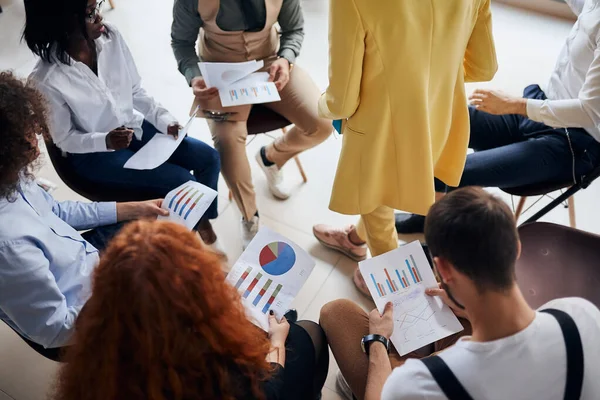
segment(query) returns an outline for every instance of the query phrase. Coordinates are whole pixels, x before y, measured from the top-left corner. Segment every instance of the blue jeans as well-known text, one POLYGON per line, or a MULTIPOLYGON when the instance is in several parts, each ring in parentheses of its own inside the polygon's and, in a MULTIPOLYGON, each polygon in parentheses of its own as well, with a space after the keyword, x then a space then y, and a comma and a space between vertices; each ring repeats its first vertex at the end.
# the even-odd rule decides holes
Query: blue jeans
MULTIPOLYGON (((164 198, 169 191, 191 180, 199 182, 217 191, 218 180, 220 172, 220 159, 217 151, 203 142, 189 137, 185 138, 167 162, 152 170, 135 170, 122 168, 128 159, 151 139, 158 132, 156 128, 145 120, 142 126, 143 132, 142 140, 133 139, 129 148, 111 152, 101 152, 82 154, 69 154, 67 158, 73 167, 81 176, 90 181, 110 185, 116 188, 136 189, 148 193, 152 193, 154 198, 164 198)), ((203 218, 214 219, 218 214, 216 198, 203 218)))
MULTIPOLYGON (((573 174, 577 181, 594 169, 600 160, 600 144, 582 128, 568 128, 571 146, 565 128, 553 128, 520 115, 506 115, 498 116, 489 114, 469 107, 471 132, 469 146, 476 151, 467 156, 465 167, 459 187, 472 186, 511 188, 534 184, 573 181, 573 174)), ((538 85, 531 85, 524 90, 524 97, 545 100, 546 96, 538 85)), ((444 192, 453 189, 436 178, 435 187, 437 192, 444 192)))

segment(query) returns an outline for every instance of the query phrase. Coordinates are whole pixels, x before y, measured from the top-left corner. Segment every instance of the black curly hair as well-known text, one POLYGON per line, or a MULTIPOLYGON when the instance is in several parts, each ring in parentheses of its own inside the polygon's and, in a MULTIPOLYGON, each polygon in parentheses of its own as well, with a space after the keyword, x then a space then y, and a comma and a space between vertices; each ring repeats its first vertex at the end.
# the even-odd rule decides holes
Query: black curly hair
POLYGON ((36 90, 9 72, 0 72, 0 198, 10 198, 15 192, 21 175, 31 176, 30 166, 36 159, 39 153, 37 146, 36 134, 40 134, 49 139, 49 130, 47 120, 47 110, 43 96, 36 90))

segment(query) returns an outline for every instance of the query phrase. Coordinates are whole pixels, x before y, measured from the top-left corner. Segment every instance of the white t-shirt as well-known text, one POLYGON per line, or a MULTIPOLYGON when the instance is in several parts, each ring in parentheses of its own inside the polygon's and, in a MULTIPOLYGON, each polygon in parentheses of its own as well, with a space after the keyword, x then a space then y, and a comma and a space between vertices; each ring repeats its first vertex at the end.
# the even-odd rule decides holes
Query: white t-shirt
MULTIPOLYGON (((472 398, 478 400, 529 400, 533 399, 554 400, 563 400, 566 381, 566 349, 561 329, 556 319, 551 315, 538 312, 533 322, 524 330, 509 337, 489 342, 473 342, 466 338, 461 338, 455 345, 439 354, 449 367, 472 398)), ((566 298, 551 301, 539 309, 553 308, 561 310, 569 314, 576 322, 583 344, 585 369, 581 400, 600 400, 600 310, 588 301, 580 298, 566 298)), ((393 371, 384 386, 382 400, 448 400, 422 361, 412 359, 393 371)))

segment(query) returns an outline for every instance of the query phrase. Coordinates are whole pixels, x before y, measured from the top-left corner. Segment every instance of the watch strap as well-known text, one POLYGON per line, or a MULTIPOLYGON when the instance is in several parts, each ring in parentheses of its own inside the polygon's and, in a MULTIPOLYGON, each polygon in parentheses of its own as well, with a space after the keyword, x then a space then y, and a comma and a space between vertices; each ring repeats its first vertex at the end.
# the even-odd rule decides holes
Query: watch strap
POLYGON ((362 342, 364 352, 367 354, 368 357, 371 344, 378 342, 382 343, 385 347, 387 352, 389 353, 389 339, 381 335, 375 334, 371 334, 363 337, 362 342))

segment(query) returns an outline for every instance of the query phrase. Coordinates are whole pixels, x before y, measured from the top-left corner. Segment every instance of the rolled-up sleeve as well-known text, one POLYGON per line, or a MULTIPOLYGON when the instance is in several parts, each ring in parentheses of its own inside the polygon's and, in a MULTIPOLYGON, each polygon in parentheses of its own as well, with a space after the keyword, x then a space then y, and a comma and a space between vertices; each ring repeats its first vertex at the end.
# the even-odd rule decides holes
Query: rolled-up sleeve
MULTIPOLYGON (((586 75, 585 81, 577 97, 572 99, 550 100, 545 100, 527 99, 527 113, 529 118, 535 121, 544 123, 549 126, 560 128, 590 128, 590 132, 595 132, 600 125, 600 50, 598 47, 594 53, 594 58, 586 75)), ((600 141, 600 137, 595 138, 600 141)))
POLYGON ((196 0, 175 0, 173 11, 173 20, 171 30, 171 46, 178 65, 178 69, 185 77, 189 85, 194 77, 201 76, 201 73, 198 64, 200 60, 196 52, 195 46, 203 23, 201 17, 198 12, 198 4, 196 0))
POLYGON ((0 243, 0 308, 17 328, 31 340, 47 348, 67 346, 73 333, 76 318, 81 310, 86 299, 82 299, 78 305, 69 306, 64 296, 57 286, 54 276, 50 273, 49 262, 41 249, 26 241, 0 243))
POLYGON ((116 202, 88 203, 69 201, 58 202, 41 188, 39 188, 46 200, 50 205, 54 214, 76 230, 82 230, 91 229, 100 226, 113 224, 117 222, 117 217, 116 202))

